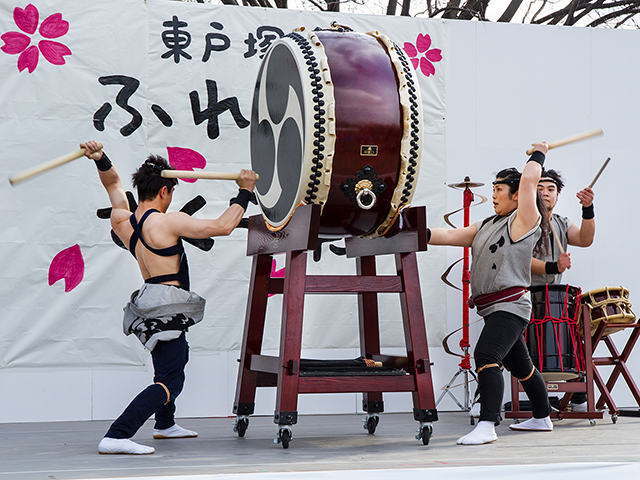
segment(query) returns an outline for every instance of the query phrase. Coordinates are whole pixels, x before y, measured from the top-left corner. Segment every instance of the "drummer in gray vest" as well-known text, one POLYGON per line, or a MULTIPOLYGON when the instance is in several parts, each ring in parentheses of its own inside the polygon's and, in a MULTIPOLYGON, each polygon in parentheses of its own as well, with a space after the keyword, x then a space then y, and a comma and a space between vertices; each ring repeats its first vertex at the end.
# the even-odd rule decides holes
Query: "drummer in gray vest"
MULTIPOLYGON (((595 234, 595 219, 593 203, 594 193, 591 188, 587 187, 580 191, 576 195, 582 205, 582 220, 579 228, 566 217, 553 213, 555 207, 564 184, 563 180, 559 173, 552 169, 543 169, 538 186, 538 191, 542 198, 547 211, 548 218, 557 235, 557 241, 551 233, 549 243, 550 247, 547 253, 535 252, 531 262, 532 280, 531 285, 554 284, 561 284, 563 271, 571 267, 571 258, 566 246, 589 247, 593 242, 595 234)), ((587 403, 586 392, 577 392, 573 394, 571 403, 573 412, 587 412, 587 403)))
POLYGON ((582 205, 582 221, 580 227, 572 223, 570 219, 553 213, 555 207, 564 184, 562 177, 556 171, 543 169, 542 175, 538 185, 538 190, 541 195, 547 210, 548 217, 556 232, 559 240, 565 253, 561 253, 557 243, 554 239, 550 237, 550 248, 547 255, 534 255, 531 266, 532 274, 532 285, 549 284, 557 284, 561 282, 562 274, 565 270, 571 267, 570 253, 567 252, 567 246, 588 247, 592 245, 595 234, 595 219, 593 203, 594 193, 591 188, 587 187, 580 191, 576 195, 582 205))
POLYGON ((468 247, 472 249, 471 281, 472 301, 485 322, 474 352, 481 406, 480 419, 473 431, 457 440, 457 444, 476 445, 494 442, 498 438, 494 427, 499 424, 504 387, 502 370, 505 366, 521 383, 532 404, 533 418, 509 427, 519 430, 551 431, 553 427, 550 417, 551 409, 544 380, 532 362, 524 340, 524 334, 531 315, 531 300, 527 288, 531 283, 531 259, 535 248, 541 248, 548 238, 548 217, 544 215, 544 206, 538 197, 537 188, 548 147, 547 142, 534 144, 534 150, 521 175, 516 168, 499 171, 494 182, 492 199, 496 215, 465 228, 453 229, 436 228, 428 231, 430 244, 468 247))

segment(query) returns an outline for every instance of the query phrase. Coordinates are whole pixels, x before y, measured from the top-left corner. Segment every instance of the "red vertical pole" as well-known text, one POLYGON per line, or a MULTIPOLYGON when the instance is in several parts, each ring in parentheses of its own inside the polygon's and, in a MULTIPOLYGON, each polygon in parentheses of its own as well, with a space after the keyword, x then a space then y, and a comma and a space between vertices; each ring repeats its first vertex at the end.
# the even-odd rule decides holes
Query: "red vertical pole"
MULTIPOLYGON (((460 368, 467 370, 471 369, 469 349, 470 345, 469 338, 469 308, 467 303, 470 295, 470 272, 469 265, 470 249, 465 246, 463 257, 462 288, 463 286, 463 307, 462 316, 463 320, 462 337, 460 341, 460 346, 465 354, 459 365, 460 368)), ((469 227, 469 215, 470 207, 473 201, 473 194, 467 185, 464 191, 463 198, 464 222, 464 227, 469 227)))

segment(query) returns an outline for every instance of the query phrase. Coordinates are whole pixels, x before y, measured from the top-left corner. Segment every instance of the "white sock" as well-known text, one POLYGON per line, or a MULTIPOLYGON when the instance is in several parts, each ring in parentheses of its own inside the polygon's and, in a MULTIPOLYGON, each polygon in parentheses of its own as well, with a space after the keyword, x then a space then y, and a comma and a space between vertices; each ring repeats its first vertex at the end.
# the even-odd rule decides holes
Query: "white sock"
POLYGON ((531 418, 521 423, 515 424, 510 425, 509 428, 513 430, 540 431, 553 431, 553 424, 549 416, 542 418, 531 418))
POLYGON ((98 446, 98 452, 101 454, 130 454, 134 455, 151 454, 155 452, 154 448, 138 444, 128 439, 117 439, 108 437, 104 437, 100 442, 98 446))
POLYGON ((492 421, 480 421, 473 431, 457 440, 457 444, 462 445, 479 445, 493 442, 497 440, 497 435, 495 431, 495 423, 492 421))
POLYGON ((153 438, 157 439, 176 438, 183 438, 198 437, 198 432, 188 430, 183 428, 176 424, 173 425, 173 426, 167 429, 153 429, 153 438))
POLYGON ((575 412, 587 412, 587 402, 579 403, 573 403, 572 401, 572 411, 575 412))

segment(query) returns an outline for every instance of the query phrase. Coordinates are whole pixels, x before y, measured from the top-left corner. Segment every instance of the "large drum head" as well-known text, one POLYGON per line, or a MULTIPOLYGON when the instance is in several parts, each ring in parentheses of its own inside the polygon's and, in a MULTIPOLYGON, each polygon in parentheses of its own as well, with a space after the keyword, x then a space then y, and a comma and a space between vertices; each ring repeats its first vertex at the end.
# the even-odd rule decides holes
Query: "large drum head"
POLYGON ((400 49, 387 38, 376 33, 367 35, 340 31, 309 31, 303 28, 274 42, 261 64, 254 92, 251 123, 251 168, 261 176, 256 187, 258 201, 268 228, 276 231, 284 227, 299 205, 314 203, 322 206, 320 235, 327 236, 381 235, 391 227, 400 209, 410 203, 417 179, 421 149, 421 102, 413 68, 400 49))

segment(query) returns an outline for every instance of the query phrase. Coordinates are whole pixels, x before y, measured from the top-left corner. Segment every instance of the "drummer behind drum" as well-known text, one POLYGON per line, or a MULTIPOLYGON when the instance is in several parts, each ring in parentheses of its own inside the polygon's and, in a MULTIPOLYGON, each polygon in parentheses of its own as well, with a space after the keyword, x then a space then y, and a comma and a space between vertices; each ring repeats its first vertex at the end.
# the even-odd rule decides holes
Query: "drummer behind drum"
MULTIPOLYGON (((561 284, 562 275, 565 270, 571 267, 570 253, 566 253, 567 245, 582 247, 589 247, 593 242, 595 234, 595 223, 593 203, 594 193, 592 189, 587 187, 580 191, 576 195, 582 205, 582 221, 579 228, 567 218, 553 213, 553 209, 557 203, 559 195, 565 183, 559 173, 551 169, 543 169, 541 177, 538 183, 538 190, 546 207, 551 224, 555 230, 564 253, 561 252, 557 242, 551 233, 549 252, 545 255, 541 252, 534 252, 531 265, 531 271, 532 285, 551 284, 561 284)), ((585 392, 575 392, 572 398, 572 411, 587 412, 586 397, 585 392)))

